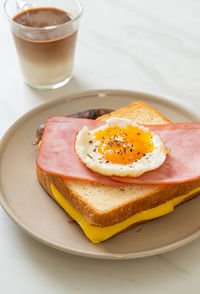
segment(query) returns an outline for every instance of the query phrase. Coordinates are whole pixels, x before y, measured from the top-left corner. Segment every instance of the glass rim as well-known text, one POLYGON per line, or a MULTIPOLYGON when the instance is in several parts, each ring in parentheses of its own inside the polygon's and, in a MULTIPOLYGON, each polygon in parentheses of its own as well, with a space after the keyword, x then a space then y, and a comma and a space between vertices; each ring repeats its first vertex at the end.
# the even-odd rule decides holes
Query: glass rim
MULTIPOLYGON (((8 15, 6 11, 6 4, 11 0, 5 0, 3 4, 3 6, 4 14, 8 21, 12 24, 18 27, 23 29, 34 30, 39 30, 37 31, 46 30, 50 30, 63 27, 67 25, 69 25, 78 20, 82 16, 83 12, 83 7, 81 3, 77 0, 73 0, 78 6, 80 11, 75 18, 71 19, 71 20, 66 22, 62 24, 52 26, 36 27, 32 27, 20 24, 16 22, 9 16, 8 15)), ((28 10, 29 9, 25 9, 24 11, 28 10)), ((57 8, 52 6, 51 6, 53 8, 57 8)), ((44 6, 47 7, 48 9, 48 6, 44 6)))

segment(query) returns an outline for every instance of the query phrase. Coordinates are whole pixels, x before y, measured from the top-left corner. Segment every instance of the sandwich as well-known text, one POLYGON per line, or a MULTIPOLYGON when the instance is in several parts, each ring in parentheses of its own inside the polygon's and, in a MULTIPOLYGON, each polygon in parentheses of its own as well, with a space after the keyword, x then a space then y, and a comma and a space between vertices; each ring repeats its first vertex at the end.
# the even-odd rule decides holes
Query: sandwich
MULTIPOLYGON (((84 161, 84 158, 76 147, 79 141, 83 143, 80 149, 84 147, 86 142, 84 138, 79 138, 78 135, 85 125, 92 129, 101 128, 106 122, 117 118, 128 120, 140 127, 148 125, 148 127, 156 133, 167 134, 175 130, 178 134, 174 144, 178 141, 184 132, 199 132, 199 126, 197 123, 193 125, 183 124, 173 124, 163 115, 151 106, 141 102, 136 102, 107 114, 101 116, 94 121, 83 119, 78 119, 59 117, 52 117, 47 121, 42 138, 39 145, 39 150, 36 162, 36 171, 39 182, 52 199, 79 225, 89 240, 94 243, 98 243, 106 240, 120 233, 128 230, 138 225, 162 216, 174 211, 174 207, 191 199, 198 195, 200 191, 200 169, 186 171, 186 167, 176 167, 176 170, 163 170, 165 165, 164 161, 173 154, 173 150, 166 148, 161 148, 162 152, 156 157, 162 157, 160 165, 153 168, 153 170, 141 171, 135 176, 129 176, 129 173, 110 173, 110 170, 105 174, 100 170, 84 161), (74 137, 71 128, 74 128, 74 137)), ((193 162, 200 158, 197 150, 193 162)), ((93 157, 89 153, 84 156, 93 160, 93 157)), ((138 134, 142 133, 145 129, 140 128, 138 134)), ((115 149, 115 145, 109 146, 111 150, 115 149)), ((183 147, 185 153, 188 142, 183 147)), ((94 145, 91 150, 96 150, 94 145)), ((90 146, 92 140, 88 140, 90 146)), ((106 160, 106 164, 110 162, 110 160, 106 160)), ((172 138, 176 137, 173 132, 172 138)), ((150 132, 152 138, 152 132, 150 132)))

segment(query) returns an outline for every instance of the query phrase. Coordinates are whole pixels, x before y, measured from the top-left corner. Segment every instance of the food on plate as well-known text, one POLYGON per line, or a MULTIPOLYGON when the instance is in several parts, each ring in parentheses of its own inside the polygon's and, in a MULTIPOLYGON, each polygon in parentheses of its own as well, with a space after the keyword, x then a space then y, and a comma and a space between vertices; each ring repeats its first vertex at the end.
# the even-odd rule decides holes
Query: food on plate
POLYGON ((80 130, 76 137, 75 144, 75 149, 76 153, 80 159, 87 167, 96 172, 108 176, 119 176, 123 177, 128 176, 133 177, 137 177, 150 170, 156 169, 162 165, 166 158, 167 151, 162 141, 158 135, 149 132, 149 128, 137 125, 129 119, 113 117, 107 120, 105 124, 91 131, 87 126, 80 130))
MULTIPOLYGON (((37 159, 37 166, 43 171, 60 176, 63 176, 75 180, 79 180, 114 186, 118 186, 122 183, 158 184, 163 184, 178 183, 192 181, 200 177, 200 166, 199 162, 200 156, 200 123, 155 125, 148 125, 149 129, 155 130, 160 136, 164 142, 169 152, 163 164, 158 168, 147 172, 143 175, 137 177, 105 176, 86 167, 76 154, 74 146, 78 132, 87 126, 89 130, 94 130, 105 125, 105 122, 95 120, 64 117, 51 117, 47 120, 45 131, 37 159)), ((115 170, 116 163, 111 165, 115 170)), ((91 156, 88 152, 87 156, 91 156)), ((121 161, 121 153, 119 158, 121 161)), ((123 164, 123 167, 127 165, 123 164)))
MULTIPOLYGON (((68 116, 68 117, 81 118, 92 119, 96 119, 100 116, 105 115, 113 111, 112 109, 106 108, 99 108, 97 109, 91 109, 84 111, 76 113, 69 115, 68 116)), ((39 143, 42 138, 43 132, 44 132, 45 124, 42 124, 37 128, 36 133, 36 138, 33 143, 35 145, 39 143)))
MULTIPOLYGON (((48 193, 68 214, 73 219, 78 223, 88 238, 94 243, 98 243, 107 239, 123 231, 125 231, 139 224, 172 212, 175 206, 195 197, 200 191, 200 180, 196 180, 172 184, 167 183, 163 184, 150 184, 120 183, 120 182, 92 171, 83 164, 76 155, 74 148, 74 144, 77 133, 86 125, 89 129, 94 129, 104 125, 106 120, 111 117, 121 117, 125 119, 131 119, 132 122, 141 125, 154 125, 168 124, 171 122, 155 109, 147 104, 140 102, 135 102, 130 105, 100 117, 96 121, 81 119, 77 119, 58 117, 53 117, 49 119, 46 125, 40 146, 37 159, 37 173, 38 179, 42 186, 48 193)), ((158 169, 162 168, 173 150, 170 150, 166 160, 162 166, 158 169)), ((145 174, 151 173, 155 171, 150 171, 145 174)), ((163 142, 167 147, 167 142, 163 142)))
POLYGON ((149 126, 150 130, 154 132, 160 136, 165 143, 166 148, 170 151, 167 156, 166 160, 162 166, 137 178, 125 177, 117 177, 113 176, 112 179, 125 183, 152 184, 165 184, 185 182, 192 181, 196 180, 200 178, 200 123, 177 123, 179 124, 154 125, 149 126))
POLYGON ((75 152, 74 145, 75 139, 78 131, 86 125, 91 128, 94 128, 103 124, 102 122, 88 119, 81 119, 65 117, 50 117, 47 122, 41 142, 37 159, 37 165, 40 170, 59 176, 63 176, 69 178, 73 180, 86 181, 114 186, 119 186, 122 184, 105 176, 96 173, 90 170, 80 161, 75 152))

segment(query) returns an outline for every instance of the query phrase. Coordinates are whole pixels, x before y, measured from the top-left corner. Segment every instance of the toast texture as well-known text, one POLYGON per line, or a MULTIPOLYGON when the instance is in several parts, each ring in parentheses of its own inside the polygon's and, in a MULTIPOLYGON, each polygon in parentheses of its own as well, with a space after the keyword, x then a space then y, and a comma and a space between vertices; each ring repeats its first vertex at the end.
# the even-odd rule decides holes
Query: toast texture
POLYGON ((168 119, 162 114, 154 108, 151 106, 145 103, 141 102, 135 102, 125 107, 124 107, 105 115, 99 117, 97 120, 102 120, 104 121, 111 117, 120 117, 130 119, 135 123, 138 124, 163 124, 170 123, 172 122, 168 119))
MULTIPOLYGON (((109 226, 120 222, 142 211, 155 207, 172 199, 186 194, 200 186, 200 180, 186 183, 167 185, 150 185, 126 184, 119 187, 113 187, 69 179, 45 173, 37 168, 37 176, 40 183, 49 195, 55 200, 50 188, 51 182, 69 202, 75 209, 82 213, 90 224, 102 227, 109 226)), ((111 117, 122 117, 131 119, 134 122, 138 124, 161 124, 172 123, 154 108, 142 102, 136 102, 119 109, 107 115, 98 118, 98 120, 105 120, 111 117)), ((192 199, 199 193, 195 193, 191 195, 186 200, 192 199)))

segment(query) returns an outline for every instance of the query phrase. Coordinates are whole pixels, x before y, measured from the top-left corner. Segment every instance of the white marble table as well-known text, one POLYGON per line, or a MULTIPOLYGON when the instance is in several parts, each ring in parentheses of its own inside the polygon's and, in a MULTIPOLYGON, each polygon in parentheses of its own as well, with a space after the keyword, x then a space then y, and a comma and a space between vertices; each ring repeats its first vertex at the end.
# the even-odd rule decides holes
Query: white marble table
MULTIPOLYGON (((200 11, 200 2, 196 0, 170 0, 166 1, 154 0, 109 0, 81 0, 84 7, 84 13, 81 23, 78 41, 73 79, 67 86, 53 91, 37 91, 25 85, 20 71, 13 41, 9 31, 8 24, 1 13, 0 22, 1 49, 0 60, 0 136, 2 136, 9 126, 25 112, 38 105, 65 95, 91 89, 126 89, 147 92, 163 96, 179 102, 197 112, 200 107, 200 11)), ((63 293, 123 293, 173 293, 200 293, 199 279, 200 273, 200 239, 186 246, 162 255, 143 259, 122 261, 111 261, 95 260, 66 254, 52 249, 43 245, 24 234, 7 216, 0 207, 0 293, 6 294, 17 293, 24 294, 63 293)))

